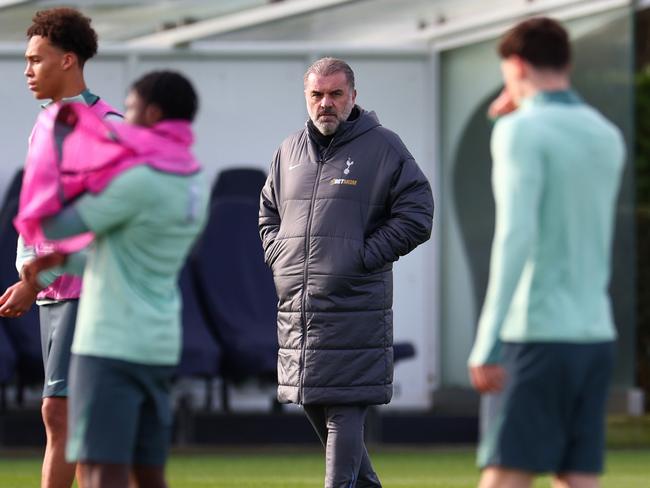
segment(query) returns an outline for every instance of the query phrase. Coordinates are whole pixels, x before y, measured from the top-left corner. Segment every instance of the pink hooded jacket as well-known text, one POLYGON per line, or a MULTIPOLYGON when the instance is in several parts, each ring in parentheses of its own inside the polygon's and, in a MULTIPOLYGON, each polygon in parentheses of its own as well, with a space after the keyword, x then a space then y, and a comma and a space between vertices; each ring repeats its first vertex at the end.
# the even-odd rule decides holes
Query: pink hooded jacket
MULTIPOLYGON (((82 284, 81 277, 70 275, 62 275, 55 280, 50 286, 38 293, 38 300, 46 299, 53 300, 74 299, 80 296, 81 288, 82 284)), ((34 158, 34 154, 37 150, 36 148, 42 145, 43 141, 47 139, 47 132, 52 126, 52 121, 47 118, 39 117, 34 126, 31 134, 29 140, 30 141, 25 168, 26 174, 29 167, 29 162, 34 158)), ((101 99, 99 99, 88 108, 99 117, 103 119, 110 114, 120 114, 113 107, 101 99)), ((46 243, 42 243, 34 246, 37 255, 41 255, 46 254, 52 251, 52 247, 46 243)))
MULTIPOLYGON (((118 175, 137 164, 147 164, 160 171, 176 174, 191 174, 200 170, 200 165, 189 149, 194 140, 190 122, 182 120, 165 120, 150 128, 104 120, 98 110, 79 103, 55 104, 42 111, 37 120, 27 159, 20 198, 19 212, 14 221, 15 226, 27 245, 36 245, 38 254, 44 254, 55 249, 68 253, 79 251, 89 244, 92 239, 92 233, 52 242, 46 239, 41 226, 42 219, 57 214, 67 203, 86 192, 99 193, 118 175)), ((39 298, 59 299, 78 298, 81 290, 81 278, 65 275, 60 277, 48 288, 39 294, 39 298)))

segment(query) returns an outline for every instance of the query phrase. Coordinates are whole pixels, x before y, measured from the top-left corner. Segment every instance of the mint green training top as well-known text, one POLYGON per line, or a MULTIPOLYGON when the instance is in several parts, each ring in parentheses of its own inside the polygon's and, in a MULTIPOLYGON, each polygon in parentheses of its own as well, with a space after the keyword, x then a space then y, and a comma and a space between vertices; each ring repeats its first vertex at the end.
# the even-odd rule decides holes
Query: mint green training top
POLYGON ((571 91, 540 92, 526 100, 518 110, 498 120, 492 133, 491 146, 493 164, 492 183, 496 207, 496 220, 487 293, 479 321, 477 337, 469 359, 469 365, 499 363, 499 342, 566 342, 585 343, 612 340, 616 337, 608 291, 610 276, 610 259, 616 202, 625 156, 624 141, 619 130, 571 91))
POLYGON ((74 203, 72 208, 84 224, 80 227, 65 221, 66 212, 48 226, 77 230, 89 229, 97 235, 86 253, 85 268, 82 255, 73 255, 61 270, 77 274, 83 270, 84 289, 81 295, 72 350, 75 354, 105 357, 152 365, 174 365, 179 362, 181 341, 181 299, 177 283, 179 274, 191 246, 206 222, 208 195, 203 173, 184 176, 159 172, 144 164, 132 168, 119 175, 100 194, 86 194, 74 203))

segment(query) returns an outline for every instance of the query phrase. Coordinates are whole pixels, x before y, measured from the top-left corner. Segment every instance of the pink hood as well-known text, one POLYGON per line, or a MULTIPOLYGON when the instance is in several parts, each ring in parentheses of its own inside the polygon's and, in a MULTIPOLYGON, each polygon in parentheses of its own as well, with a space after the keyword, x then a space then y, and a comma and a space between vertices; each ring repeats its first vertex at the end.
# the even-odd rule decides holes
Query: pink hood
POLYGON ((117 122, 103 120, 91 107, 78 103, 54 104, 42 111, 37 120, 26 163, 18 215, 13 222, 27 245, 37 245, 41 249, 56 249, 69 253, 83 249, 92 239, 92 235, 87 234, 55 242, 48 242, 43 233, 41 226, 42 219, 57 214, 66 203, 86 192, 99 193, 118 175, 137 164, 147 164, 160 171, 176 174, 190 174, 198 171, 201 167, 189 149, 194 140, 190 122, 179 120, 166 120, 148 128, 117 122))

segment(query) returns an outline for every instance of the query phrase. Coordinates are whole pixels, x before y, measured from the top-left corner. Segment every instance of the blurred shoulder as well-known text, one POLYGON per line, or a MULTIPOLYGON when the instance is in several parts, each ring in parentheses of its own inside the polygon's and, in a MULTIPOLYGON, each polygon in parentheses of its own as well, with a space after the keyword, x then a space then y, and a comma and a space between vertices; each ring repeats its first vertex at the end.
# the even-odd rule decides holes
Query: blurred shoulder
POLYGON ((518 109, 497 119, 494 126, 494 132, 505 135, 512 132, 519 133, 534 129, 538 127, 542 121, 539 114, 537 114, 533 111, 524 109, 518 109))

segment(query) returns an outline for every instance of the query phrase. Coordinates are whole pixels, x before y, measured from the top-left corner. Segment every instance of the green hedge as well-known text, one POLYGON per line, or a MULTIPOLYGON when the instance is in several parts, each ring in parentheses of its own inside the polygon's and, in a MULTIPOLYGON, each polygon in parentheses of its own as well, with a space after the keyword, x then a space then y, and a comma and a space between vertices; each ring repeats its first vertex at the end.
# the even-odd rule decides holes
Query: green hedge
POLYGON ((650 66, 647 66, 636 75, 636 121, 635 154, 636 176, 636 191, 637 205, 646 209, 650 209, 650 66))
POLYGON ((650 65, 637 72, 636 80, 635 155, 635 170, 637 217, 636 221, 637 251, 637 324, 638 328, 637 347, 637 383, 646 391, 646 409, 650 411, 650 65))

